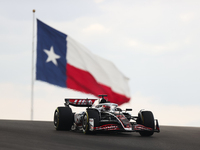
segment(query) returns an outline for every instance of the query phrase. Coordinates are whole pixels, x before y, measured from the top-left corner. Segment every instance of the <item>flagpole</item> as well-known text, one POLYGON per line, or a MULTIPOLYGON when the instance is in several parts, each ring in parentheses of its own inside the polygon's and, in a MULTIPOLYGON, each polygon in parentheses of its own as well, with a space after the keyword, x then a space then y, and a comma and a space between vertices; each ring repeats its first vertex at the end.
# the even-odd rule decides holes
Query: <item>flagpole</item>
POLYGON ((32 41, 32 74, 31 89, 31 120, 33 120, 33 105, 34 95, 33 97, 34 91, 33 93, 34 87, 34 33, 35 19, 35 9, 33 9, 33 26, 32 41))

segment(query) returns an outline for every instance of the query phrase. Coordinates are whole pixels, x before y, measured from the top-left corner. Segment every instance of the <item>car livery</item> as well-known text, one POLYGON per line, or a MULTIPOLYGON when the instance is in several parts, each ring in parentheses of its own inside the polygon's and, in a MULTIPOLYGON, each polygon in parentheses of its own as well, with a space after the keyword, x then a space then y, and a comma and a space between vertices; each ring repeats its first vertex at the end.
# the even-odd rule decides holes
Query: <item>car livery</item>
POLYGON ((108 95, 98 95, 101 97, 98 104, 94 106, 94 102, 98 99, 77 99, 65 98, 65 107, 57 107, 54 114, 54 125, 57 130, 82 130, 86 134, 94 132, 106 131, 127 132, 139 132, 141 136, 150 136, 154 134, 154 132, 160 132, 159 124, 157 119, 154 119, 153 113, 150 111, 140 110, 137 116, 133 116, 127 111, 132 111, 132 109, 121 110, 116 103, 111 103, 103 98, 108 95), (77 113, 72 111, 70 105, 78 107, 87 107, 85 111, 77 113))

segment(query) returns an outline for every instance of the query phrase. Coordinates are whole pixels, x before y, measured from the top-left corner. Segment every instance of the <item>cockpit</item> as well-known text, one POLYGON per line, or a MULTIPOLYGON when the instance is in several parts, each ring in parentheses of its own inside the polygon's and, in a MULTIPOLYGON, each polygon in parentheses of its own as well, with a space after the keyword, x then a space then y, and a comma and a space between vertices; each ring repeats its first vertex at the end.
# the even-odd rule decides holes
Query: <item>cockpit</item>
POLYGON ((104 98, 104 97, 108 96, 104 94, 105 95, 99 95, 100 98, 101 96, 101 98, 98 105, 97 105, 94 107, 98 109, 102 112, 112 112, 116 111, 116 109, 118 105, 119 104, 111 103, 104 98))
POLYGON ((95 108, 99 109, 101 111, 105 112, 109 111, 113 112, 116 111, 116 108, 118 105, 114 103, 101 103, 95 106, 95 108))

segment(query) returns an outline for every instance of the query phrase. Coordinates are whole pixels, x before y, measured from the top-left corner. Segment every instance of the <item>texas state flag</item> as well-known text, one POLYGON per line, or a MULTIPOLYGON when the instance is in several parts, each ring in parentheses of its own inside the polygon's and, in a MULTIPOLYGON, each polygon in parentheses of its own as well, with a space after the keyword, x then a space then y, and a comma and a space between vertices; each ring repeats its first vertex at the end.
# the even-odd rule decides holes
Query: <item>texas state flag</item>
POLYGON ((47 82, 51 84, 66 88, 69 88, 78 91, 90 94, 97 96, 100 94, 107 94, 108 101, 120 104, 118 105, 128 102, 130 99, 129 89, 128 82, 129 79, 122 74, 116 67, 114 64, 107 60, 96 55, 91 52, 81 44, 74 40, 69 36, 49 26, 41 21, 37 19, 37 51, 36 74, 36 80, 39 80, 47 82))

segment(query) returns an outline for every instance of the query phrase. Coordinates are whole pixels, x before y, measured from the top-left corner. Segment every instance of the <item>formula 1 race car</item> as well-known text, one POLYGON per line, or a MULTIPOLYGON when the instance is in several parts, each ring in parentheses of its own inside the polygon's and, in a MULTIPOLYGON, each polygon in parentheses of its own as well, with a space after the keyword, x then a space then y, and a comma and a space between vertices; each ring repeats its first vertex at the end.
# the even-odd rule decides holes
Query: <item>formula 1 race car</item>
POLYGON ((155 121, 152 111, 139 110, 138 116, 133 116, 127 111, 132 111, 132 109, 121 110, 116 103, 111 103, 103 98, 108 95, 99 95, 101 98, 96 106, 93 105, 97 99, 65 99, 65 107, 57 107, 54 114, 54 125, 57 130, 82 130, 86 134, 94 132, 105 131, 129 132, 139 132, 141 136, 150 136, 154 134, 154 132, 160 132, 157 118, 155 121), (80 107, 87 107, 86 111, 78 113, 73 113, 69 105, 80 107))

